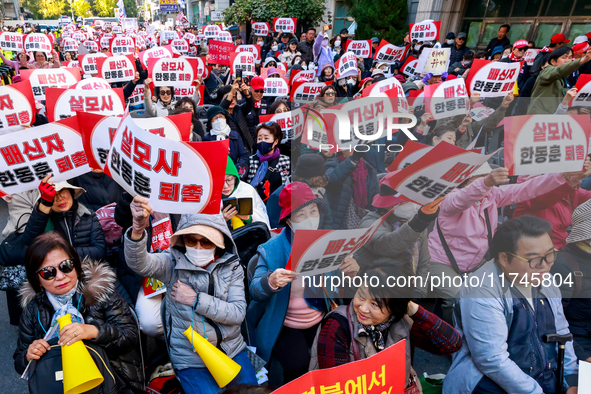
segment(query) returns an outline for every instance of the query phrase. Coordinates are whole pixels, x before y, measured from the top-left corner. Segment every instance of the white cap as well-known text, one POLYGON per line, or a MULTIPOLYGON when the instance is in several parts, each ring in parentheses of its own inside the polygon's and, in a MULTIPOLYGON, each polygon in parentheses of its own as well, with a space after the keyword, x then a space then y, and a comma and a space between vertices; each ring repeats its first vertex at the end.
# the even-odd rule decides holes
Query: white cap
POLYGON ((582 36, 577 36, 574 40, 572 45, 574 46, 575 45, 584 42, 588 42, 588 37, 585 35, 580 35, 582 36))

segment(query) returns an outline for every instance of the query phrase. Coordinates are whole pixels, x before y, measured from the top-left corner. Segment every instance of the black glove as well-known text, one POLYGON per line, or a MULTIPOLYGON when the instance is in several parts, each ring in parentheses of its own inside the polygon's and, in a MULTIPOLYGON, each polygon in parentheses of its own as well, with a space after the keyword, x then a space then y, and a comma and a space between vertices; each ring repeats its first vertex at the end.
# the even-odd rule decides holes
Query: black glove
POLYGON ((439 206, 440 202, 445 198, 441 197, 430 203, 422 207, 409 223, 409 225, 413 230, 417 232, 421 232, 425 230, 430 224, 430 223, 436 219, 439 213, 439 206))
POLYGON ((357 163, 364 157, 365 153, 366 152, 362 152, 354 151, 351 157, 351 159, 357 163))

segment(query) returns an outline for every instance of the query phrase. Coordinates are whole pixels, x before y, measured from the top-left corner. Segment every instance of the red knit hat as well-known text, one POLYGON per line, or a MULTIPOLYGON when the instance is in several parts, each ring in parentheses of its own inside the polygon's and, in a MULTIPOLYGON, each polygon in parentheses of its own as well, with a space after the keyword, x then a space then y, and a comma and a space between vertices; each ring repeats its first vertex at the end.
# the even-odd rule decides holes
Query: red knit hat
POLYGON ((302 182, 293 182, 283 187, 279 196, 279 205, 282 209, 279 221, 281 222, 285 219, 290 216, 292 212, 311 204, 316 203, 321 211, 323 211, 325 202, 322 198, 317 198, 308 185, 302 182))

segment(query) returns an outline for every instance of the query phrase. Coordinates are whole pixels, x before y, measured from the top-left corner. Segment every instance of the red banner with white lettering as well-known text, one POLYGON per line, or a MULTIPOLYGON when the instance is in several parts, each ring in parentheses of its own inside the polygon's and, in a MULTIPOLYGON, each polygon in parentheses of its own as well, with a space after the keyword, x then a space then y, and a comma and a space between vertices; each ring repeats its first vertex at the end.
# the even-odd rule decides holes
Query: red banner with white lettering
POLYGON ((498 97, 505 96, 512 91, 515 83, 520 73, 522 65, 521 62, 504 63, 491 61, 480 59, 474 59, 466 80, 466 86, 468 87, 470 94, 479 93, 481 97, 498 97))
POLYGON ((208 63, 213 64, 218 64, 222 65, 231 66, 231 55, 234 51, 234 45, 231 43, 215 40, 211 40, 209 43, 209 49, 208 53, 209 57, 208 63))
POLYGON ((410 23, 410 40, 417 40, 418 42, 433 41, 439 40, 439 36, 441 27, 441 21, 426 20, 418 23, 410 23))

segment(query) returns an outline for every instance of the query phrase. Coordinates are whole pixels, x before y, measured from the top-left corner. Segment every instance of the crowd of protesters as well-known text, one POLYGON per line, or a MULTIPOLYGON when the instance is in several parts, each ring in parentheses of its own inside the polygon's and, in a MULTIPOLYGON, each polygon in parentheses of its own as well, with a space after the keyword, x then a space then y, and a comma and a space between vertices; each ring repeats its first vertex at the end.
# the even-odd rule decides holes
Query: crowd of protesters
MULTIPOLYGON (((568 394, 577 393, 578 362, 591 362, 591 163, 587 161, 583 170, 515 178, 494 156, 444 198, 423 206, 386 193, 385 174, 396 155, 371 148, 367 153, 350 149, 333 154, 285 137, 278 122, 261 122, 260 116, 287 112, 297 107, 288 98, 265 95, 265 79, 314 70, 313 80, 327 84, 308 107, 317 111, 361 98, 374 84, 394 77, 401 85, 406 96, 438 82, 467 77, 474 59, 519 63, 533 43, 525 39, 509 42, 510 25, 503 25, 484 50, 466 47, 467 33, 450 31, 440 42, 404 39, 405 57, 389 64, 373 60, 381 40, 371 37, 372 55, 357 58, 357 74, 341 78, 334 68, 353 36, 345 29, 334 35, 328 26, 304 30, 300 36, 281 31, 267 36, 235 37, 235 44, 259 44, 262 52, 253 77, 235 78, 230 68, 212 63, 209 77, 195 80, 195 96, 176 99, 174 86, 149 88, 151 80, 136 55, 137 75, 123 86, 126 100, 140 83, 146 87, 144 101, 134 108, 146 117, 159 117, 188 112, 192 114, 191 142, 230 140, 222 194, 223 199, 250 199, 252 214, 240 214, 237 206, 224 203, 217 215, 156 213, 146 198, 131 195, 99 169, 60 183, 47 174, 35 190, 4 196, 10 217, 1 235, 16 242, 0 244, 2 277, 17 284, 5 288, 10 322, 20 327, 14 358, 16 371, 21 375, 31 361, 43 358, 53 347, 83 340, 105 349, 121 393, 139 393, 156 380, 165 378, 187 393, 264 393, 293 381, 309 371, 334 367, 367 358, 406 338, 405 380, 407 393, 423 392, 414 366, 417 347, 435 355, 452 356, 452 363, 443 382, 442 393, 556 393, 558 370, 564 368, 564 380, 558 384, 568 394), (379 279, 379 284, 337 292, 309 287, 289 265, 296 230, 366 229, 391 210, 390 215, 362 248, 343 260, 337 271, 349 277, 365 274, 379 279), (242 367, 227 388, 221 388, 183 333, 190 326, 242 367), (482 286, 440 286, 433 290, 413 284, 409 292, 388 288, 386 278, 407 275, 462 277, 465 273, 495 279, 482 286), (450 48, 449 69, 440 75, 401 72, 407 57, 435 47, 450 48), (540 276, 547 273, 575 274, 575 287, 508 285, 502 278, 540 276), (170 236, 167 246, 155 249, 150 241, 159 224, 166 223, 170 236), (570 334, 562 360, 556 342, 543 342, 544 334, 570 334), (73 324, 54 330, 58 318, 71 313, 73 324), (164 290, 154 296, 146 295, 146 281, 164 290), (27 275, 19 281, 11 276, 23 263, 27 275), (261 366, 269 373, 259 387, 261 366), (103 220, 105 210, 115 210, 111 220, 103 220), (155 351, 147 352, 147 339, 156 344, 155 351)), ((591 73, 590 33, 571 42, 562 34, 555 34, 530 65, 522 66, 516 89, 499 99, 470 95, 470 109, 489 107, 491 115, 474 122, 471 114, 436 120, 424 107, 413 109, 418 120, 411 133, 426 145, 451 144, 467 149, 482 145, 487 155, 503 147, 504 117, 529 114, 590 114, 589 108, 569 106, 579 76, 591 73)), ((3 52, 0 57, 10 69, 10 84, 21 83, 20 70, 58 68, 78 55, 61 49, 58 29, 51 57, 45 52, 3 52)), ((207 39, 201 40, 196 55, 209 59, 207 39)), ((97 37, 112 30, 79 28, 97 37)), ((408 136, 399 132, 392 144, 405 145, 408 136)), ((41 30, 28 27, 4 30, 28 33, 41 30)), ((179 32, 200 35, 198 28, 186 27, 179 32)), ((40 113, 31 128, 48 122, 40 113)), ((146 46, 157 45, 158 32, 146 46)))

